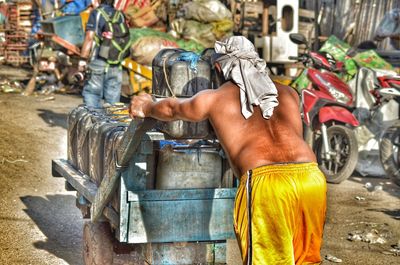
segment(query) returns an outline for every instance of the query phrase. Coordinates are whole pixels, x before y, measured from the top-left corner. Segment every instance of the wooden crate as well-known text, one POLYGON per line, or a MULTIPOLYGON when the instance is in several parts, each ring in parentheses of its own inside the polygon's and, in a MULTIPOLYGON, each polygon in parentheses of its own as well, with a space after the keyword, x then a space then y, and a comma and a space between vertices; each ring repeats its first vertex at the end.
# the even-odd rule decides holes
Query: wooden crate
POLYGON ((4 52, 5 60, 6 62, 14 65, 18 65, 23 64, 29 62, 29 57, 23 53, 28 49, 28 35, 32 29, 33 19, 33 11, 31 2, 17 2, 9 5, 8 10, 8 19, 3 30, 5 34, 4 52))
POLYGON ((262 29, 262 25, 260 22, 262 21, 263 13, 264 6, 263 1, 231 1, 231 11, 233 16, 234 28, 233 32, 239 33, 245 36, 253 34, 261 34, 262 29))
POLYGON ((10 28, 15 29, 22 29, 26 32, 30 32, 32 28, 33 18, 33 12, 32 3, 28 2, 21 2, 23 3, 18 3, 10 5, 8 10, 8 14, 9 13, 7 26, 10 28))

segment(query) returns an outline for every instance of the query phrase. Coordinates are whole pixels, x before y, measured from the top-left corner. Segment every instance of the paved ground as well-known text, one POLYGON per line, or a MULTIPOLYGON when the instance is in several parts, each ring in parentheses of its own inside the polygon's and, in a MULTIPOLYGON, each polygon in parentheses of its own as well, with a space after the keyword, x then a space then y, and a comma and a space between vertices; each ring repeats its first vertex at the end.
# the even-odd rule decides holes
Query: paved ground
MULTIPOLYGON (((74 192, 65 192, 63 179, 51 178, 51 158, 66 158, 66 114, 74 107, 81 103, 81 97, 56 95, 52 101, 48 96, 26 97, 15 94, 0 94, 0 264, 27 264, 38 265, 49 264, 53 265, 64 264, 78 265, 82 264, 81 246, 82 242, 81 238, 83 222, 80 213, 75 206, 74 192)), ((363 178, 355 176, 338 185, 329 185, 329 194, 328 211, 322 255, 332 255, 343 260, 342 264, 358 265, 391 264, 400 264, 400 256, 389 255, 391 246, 400 243, 400 187, 394 185, 389 179, 379 178, 363 178), (347 240, 349 233, 365 235, 367 231, 383 236, 387 242, 383 244, 372 244, 364 242, 347 240), (384 188, 380 191, 369 191, 364 186, 368 181, 374 186, 380 184, 384 188), (362 200, 356 200, 357 195, 362 200)), ((117 259, 117 264, 133 264, 125 258, 117 259)), ((332 264, 328 260, 323 264, 332 264)))

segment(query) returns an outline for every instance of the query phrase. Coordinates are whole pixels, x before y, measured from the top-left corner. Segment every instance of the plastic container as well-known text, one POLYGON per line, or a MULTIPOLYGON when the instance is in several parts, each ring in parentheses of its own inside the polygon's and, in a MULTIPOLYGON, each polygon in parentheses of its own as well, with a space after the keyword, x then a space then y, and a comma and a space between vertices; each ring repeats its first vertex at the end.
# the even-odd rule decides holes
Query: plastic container
POLYGON ((83 116, 79 121, 77 125, 77 154, 76 152, 77 160, 77 169, 88 176, 89 173, 89 132, 94 125, 99 122, 100 122, 106 118, 102 113, 96 112, 89 112, 88 115, 83 116))
POLYGON ((197 62, 196 70, 190 69, 190 62, 177 60, 185 50, 179 49, 162 49, 156 56, 153 61, 152 67, 153 75, 153 83, 152 90, 154 94, 161 96, 165 96, 169 97, 174 95, 177 97, 189 97, 202 90, 209 89, 211 88, 211 67, 208 61, 201 59, 197 62))
POLYGON ((76 108, 72 110, 69 114, 67 118, 68 129, 67 130, 67 158, 70 164, 71 163, 75 168, 77 164, 76 156, 77 148, 77 135, 76 126, 81 116, 89 111, 84 105, 81 105, 76 108))
MULTIPOLYGON (((190 97, 202 90, 211 89, 211 68, 210 63, 202 59, 198 61, 196 66, 197 70, 190 69, 190 62, 177 60, 181 54, 187 51, 180 49, 162 49, 156 56, 153 61, 152 69, 153 73, 153 82, 152 91, 156 96, 165 97, 169 97, 173 96, 180 97, 190 97)), ((160 131, 164 132, 172 138, 179 139, 194 139, 209 138, 212 134, 212 128, 208 121, 204 121, 195 123, 180 121, 162 122, 157 123, 156 128, 160 131)))
POLYGON ((123 106, 116 105, 109 108, 89 108, 84 105, 80 105, 72 110, 67 117, 68 128, 67 139, 67 150, 69 163, 82 172, 89 175, 89 161, 88 159, 90 150, 89 149, 89 132, 95 123, 102 121, 107 122, 116 122, 125 123, 125 127, 129 124, 131 120, 126 112, 126 106, 122 105, 123 106))
POLYGON ((104 159, 105 145, 108 139, 112 133, 116 130, 120 130, 122 129, 117 127, 126 127, 127 125, 123 123, 116 122, 111 120, 103 120, 98 122, 90 129, 89 134, 89 173, 90 179, 99 186, 103 178, 104 163, 104 159))
MULTIPOLYGON (((102 179, 107 178, 111 178, 115 174, 116 170, 117 161, 116 160, 116 153, 122 141, 125 132, 128 127, 116 127, 107 137, 105 141, 103 159, 103 174, 102 179)), ((110 202, 113 208, 118 212, 119 210, 119 200, 120 196, 118 194, 119 190, 117 190, 110 202)))

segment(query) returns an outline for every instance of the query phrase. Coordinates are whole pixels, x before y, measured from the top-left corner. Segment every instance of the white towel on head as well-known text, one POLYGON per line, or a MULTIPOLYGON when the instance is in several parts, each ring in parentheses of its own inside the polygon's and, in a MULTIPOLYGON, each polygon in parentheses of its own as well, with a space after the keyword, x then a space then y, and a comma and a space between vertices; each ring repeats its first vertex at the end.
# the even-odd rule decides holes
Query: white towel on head
POLYGON ((266 62, 260 58, 253 45, 249 40, 242 36, 232 36, 223 41, 217 41, 214 48, 215 52, 222 55, 216 61, 221 67, 224 76, 226 80, 231 80, 239 86, 240 90, 241 111, 246 120, 254 113, 253 105, 260 106, 264 118, 268 119, 272 116, 274 108, 278 105, 277 95, 278 96, 276 87, 268 75, 266 67, 266 62))

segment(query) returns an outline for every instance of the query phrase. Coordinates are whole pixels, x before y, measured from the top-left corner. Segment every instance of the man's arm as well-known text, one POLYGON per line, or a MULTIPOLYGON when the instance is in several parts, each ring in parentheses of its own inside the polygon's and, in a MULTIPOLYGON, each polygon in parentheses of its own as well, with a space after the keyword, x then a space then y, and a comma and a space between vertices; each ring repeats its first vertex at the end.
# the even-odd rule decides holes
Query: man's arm
POLYGON ((211 90, 204 90, 192 97, 187 99, 167 98, 154 103, 151 96, 147 94, 141 94, 132 98, 129 111, 132 118, 137 117, 151 117, 159 120, 166 121, 182 120, 196 122, 204 120, 208 118, 216 97, 215 91, 211 90))
POLYGON ((94 37, 95 32, 90 30, 88 31, 86 31, 84 42, 81 51, 81 58, 85 59, 89 59, 88 58, 90 54, 91 48, 93 43, 94 37))
MULTIPOLYGON (((90 14, 88 20, 86 24, 85 32, 85 37, 81 50, 81 57, 86 60, 89 58, 90 54, 92 48, 95 35, 95 34, 97 30, 99 17, 98 16, 99 12, 95 9, 90 12, 90 14)), ((93 1, 94 5, 96 1, 97 4, 97 1, 95 0, 93 1)))

